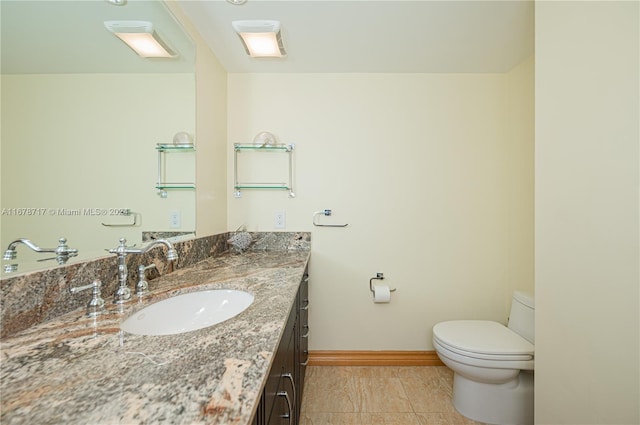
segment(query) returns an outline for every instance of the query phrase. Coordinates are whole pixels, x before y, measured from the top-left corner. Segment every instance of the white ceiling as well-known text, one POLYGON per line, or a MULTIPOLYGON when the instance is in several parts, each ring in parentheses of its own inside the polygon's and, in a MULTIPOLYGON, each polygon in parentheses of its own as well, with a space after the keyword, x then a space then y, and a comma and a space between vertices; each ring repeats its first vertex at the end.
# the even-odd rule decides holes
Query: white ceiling
POLYGON ((0 0, 1 68, 3 74, 81 73, 164 72, 194 72, 195 47, 184 31, 167 9, 163 2, 156 0, 131 0, 124 6, 115 6, 103 0, 0 0), (107 31, 103 23, 108 20, 140 20, 151 21, 159 35, 174 49, 181 53, 176 59, 145 59, 138 56, 115 36, 107 31))
MULTIPOLYGON (((425 72, 466 73, 506 72, 533 53, 534 5, 532 0, 469 1, 449 0, 249 0, 243 5, 234 5, 224 0, 177 0, 179 5, 198 29, 228 72, 234 73, 255 72, 304 72, 308 73, 349 72, 420 73, 425 72), (282 59, 256 59, 248 57, 230 23, 240 19, 273 19, 281 21, 283 40, 289 56, 282 59)), ((103 0, 0 0, 2 73, 157 72, 187 72, 193 69, 194 47, 159 0, 129 0, 125 6, 114 6, 103 0), (160 35, 181 55, 171 60, 152 60, 139 58, 103 27, 103 20, 132 19, 153 21, 160 35)))
POLYGON ((316 73, 366 72, 381 73, 485 73, 506 72, 532 54, 534 49, 534 2, 526 0, 481 1, 383 0, 249 0, 243 5, 235 5, 223 0, 177 0, 182 9, 194 24, 228 72, 235 73, 295 72, 316 73), (255 59, 247 56, 238 37, 232 29, 231 21, 242 19, 272 19, 281 21, 283 38, 288 57, 281 59, 255 59))

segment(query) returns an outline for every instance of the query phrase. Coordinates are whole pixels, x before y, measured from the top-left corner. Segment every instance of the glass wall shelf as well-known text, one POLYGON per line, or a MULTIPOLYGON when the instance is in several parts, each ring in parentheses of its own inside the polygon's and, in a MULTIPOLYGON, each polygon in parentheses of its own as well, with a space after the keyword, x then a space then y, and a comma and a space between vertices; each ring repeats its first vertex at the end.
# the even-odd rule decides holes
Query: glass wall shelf
POLYGON ((284 151, 291 152, 294 148, 294 144, 277 144, 273 145, 253 144, 245 144, 235 143, 233 148, 237 151, 242 150, 251 150, 274 151, 284 151))
POLYGON ((194 183, 162 183, 155 185, 156 189, 161 189, 159 190, 166 189, 195 189, 195 186, 196 187, 194 183))
POLYGON ((289 198, 294 198, 295 194, 293 190, 293 156, 294 144, 277 144, 273 145, 251 144, 234 143, 234 196, 240 198, 242 189, 261 189, 284 190, 289 190, 289 198), (266 152, 280 152, 288 154, 288 183, 282 182, 275 183, 271 182, 240 182, 238 176, 238 154, 243 151, 266 152))
POLYGON ((163 144, 159 143, 156 145, 156 149, 163 152, 168 151, 195 151, 195 145, 193 144, 176 145, 174 144, 163 144))
POLYGON ((195 144, 189 144, 177 145, 175 144, 165 144, 159 143, 155 146, 158 153, 158 179, 155 187, 158 191, 158 195, 163 198, 168 197, 167 190, 186 189, 195 189, 196 187, 195 183, 191 182, 166 182, 163 177, 165 174, 163 168, 163 154, 183 152, 195 152, 195 144))

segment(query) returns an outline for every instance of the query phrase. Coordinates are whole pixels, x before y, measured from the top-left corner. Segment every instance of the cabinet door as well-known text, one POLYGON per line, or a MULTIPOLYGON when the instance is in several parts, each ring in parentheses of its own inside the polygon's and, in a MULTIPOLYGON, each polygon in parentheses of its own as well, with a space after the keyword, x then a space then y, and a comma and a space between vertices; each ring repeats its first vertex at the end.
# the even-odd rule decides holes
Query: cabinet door
POLYGON ((256 412, 252 421, 252 425, 265 425, 264 412, 265 407, 265 403, 264 390, 260 398, 258 406, 256 412))
POLYGON ((288 401, 291 405, 287 405, 289 420, 283 423, 290 424, 298 424, 298 419, 297 394, 298 386, 296 380, 296 347, 295 332, 292 332, 288 347, 286 361, 283 376, 283 389, 286 394, 289 395, 290 400, 288 401))
POLYGON ((283 334, 275 355, 274 359, 264 391, 265 403, 265 413, 266 423, 270 425, 280 424, 285 425, 296 424, 295 412, 295 384, 293 384, 295 378, 293 368, 295 365, 295 322, 297 315, 293 304, 292 310, 289 315, 283 334))
POLYGON ((262 420, 258 421, 256 425, 264 424, 269 425, 298 425, 300 418, 300 411, 302 399, 302 390, 304 383, 305 366, 308 360, 308 275, 306 270, 297 295, 289 316, 279 345, 264 389, 262 400, 262 420))
POLYGON ((285 393, 282 387, 283 380, 280 380, 277 390, 276 395, 273 401, 273 408, 269 417, 269 421, 267 425, 292 425, 289 421, 290 413, 289 409, 290 401, 290 397, 287 401, 288 394, 285 393))
POLYGON ((298 414, 296 404, 297 395, 296 395, 295 372, 295 332, 290 332, 288 341, 285 345, 286 347, 283 367, 274 403, 268 425, 294 425, 298 423, 298 414))
POLYGON ((277 394, 280 389, 280 383, 283 369, 280 357, 276 355, 274 362, 271 369, 265 386, 263 395, 264 401, 264 417, 268 420, 273 413, 277 398, 277 394))
POLYGON ((306 270, 300 286, 298 297, 298 317, 296 329, 298 333, 297 337, 296 358, 296 376, 297 390, 296 410, 298 413, 298 420, 301 409, 306 369, 309 354, 308 351, 308 338, 310 330, 308 320, 308 315, 309 301, 308 292, 309 276, 306 270))

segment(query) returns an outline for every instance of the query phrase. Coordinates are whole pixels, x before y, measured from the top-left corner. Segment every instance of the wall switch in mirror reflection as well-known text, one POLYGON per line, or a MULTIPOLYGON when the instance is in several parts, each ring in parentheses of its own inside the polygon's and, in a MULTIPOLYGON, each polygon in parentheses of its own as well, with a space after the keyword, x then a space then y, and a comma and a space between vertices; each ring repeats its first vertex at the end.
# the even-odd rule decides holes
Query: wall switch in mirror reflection
POLYGON ((181 226, 181 212, 179 211, 170 211, 169 214, 169 224, 170 228, 174 229, 182 227, 181 226))
POLYGON ((274 215, 274 222, 275 228, 285 229, 286 225, 286 216, 285 211, 276 211, 274 215))

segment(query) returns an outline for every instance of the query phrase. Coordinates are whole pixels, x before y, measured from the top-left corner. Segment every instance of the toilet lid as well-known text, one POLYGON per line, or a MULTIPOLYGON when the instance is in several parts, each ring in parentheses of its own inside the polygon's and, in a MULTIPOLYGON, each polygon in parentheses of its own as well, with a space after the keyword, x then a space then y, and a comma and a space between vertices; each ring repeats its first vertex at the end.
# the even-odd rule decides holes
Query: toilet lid
POLYGON ((534 352, 534 345, 513 331, 498 322, 475 320, 461 320, 455 321, 442 322, 435 325, 433 329, 434 338, 441 344, 463 354, 468 352, 471 356, 478 355, 487 358, 506 356, 511 360, 528 360, 533 358, 534 352))

